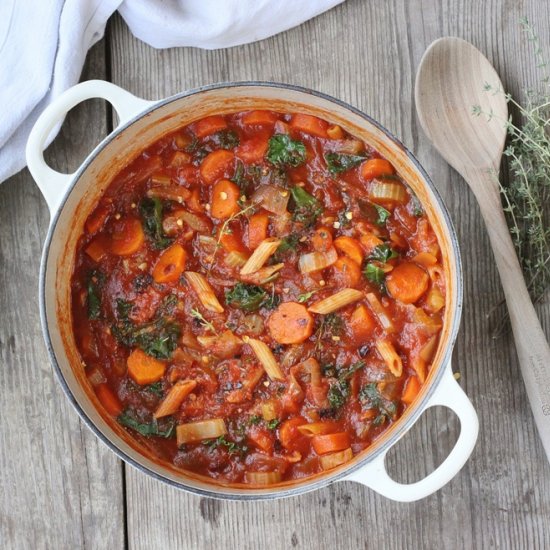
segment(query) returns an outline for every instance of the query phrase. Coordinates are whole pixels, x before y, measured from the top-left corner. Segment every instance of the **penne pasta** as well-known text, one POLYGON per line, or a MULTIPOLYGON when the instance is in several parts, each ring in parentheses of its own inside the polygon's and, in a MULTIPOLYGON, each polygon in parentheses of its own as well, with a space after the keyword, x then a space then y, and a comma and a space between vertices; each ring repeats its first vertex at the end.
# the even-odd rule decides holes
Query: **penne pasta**
POLYGON ((208 439, 213 439, 226 434, 227 430, 224 420, 220 418, 207 420, 192 422, 176 426, 177 445, 180 446, 187 443, 192 443, 208 439))
POLYGON ((364 296, 363 292, 351 288, 347 288, 340 291, 335 294, 317 302, 307 309, 311 312, 321 314, 329 314, 345 306, 355 302, 363 298, 364 296))
POLYGON ((324 455, 319 458, 321 466, 324 470, 328 470, 336 467, 349 461, 353 458, 353 453, 351 448, 344 449, 346 450, 324 455))
POLYGON ((173 414, 177 411, 186 397, 194 390, 197 385, 197 382, 193 380, 183 380, 176 383, 170 390, 165 398, 154 413, 154 418, 158 419, 159 418, 173 414))
POLYGON ((247 275, 242 276, 242 272, 240 278, 244 281, 253 284, 260 285, 265 284, 274 280, 279 274, 278 272, 284 267, 284 263, 280 263, 262 268, 255 272, 247 275))
POLYGON ((236 268, 241 267, 245 265, 247 261, 247 256, 241 252, 235 251, 231 251, 225 258, 224 263, 230 267, 236 268))
POLYGON ((224 309, 218 300, 211 286, 204 276, 201 274, 188 271, 184 273, 186 279, 197 295, 204 307, 210 311, 220 313, 224 312, 224 309))
POLYGON ((261 363, 269 377, 273 380, 284 380, 284 375, 271 350, 264 342, 253 338, 243 337, 243 341, 251 347, 260 363, 261 363))
POLYGON ((442 266, 438 264, 427 267, 428 274, 432 282, 438 284, 442 284, 444 281, 444 272, 442 266))
POLYGON ((374 293, 366 293, 366 299, 371 309, 376 316, 379 322, 382 327, 387 332, 394 332, 395 330, 394 326, 391 320, 378 298, 374 293))
POLYGON ((262 241, 241 269, 241 275, 248 275, 256 272, 262 268, 266 262, 277 249, 281 243, 281 240, 276 238, 267 238, 262 241))
POLYGON ((401 377, 403 370, 403 366, 402 361, 400 357, 397 353, 394 346, 390 341, 386 340, 378 340, 375 345, 379 353, 385 362, 388 368, 393 375, 397 377, 401 377))

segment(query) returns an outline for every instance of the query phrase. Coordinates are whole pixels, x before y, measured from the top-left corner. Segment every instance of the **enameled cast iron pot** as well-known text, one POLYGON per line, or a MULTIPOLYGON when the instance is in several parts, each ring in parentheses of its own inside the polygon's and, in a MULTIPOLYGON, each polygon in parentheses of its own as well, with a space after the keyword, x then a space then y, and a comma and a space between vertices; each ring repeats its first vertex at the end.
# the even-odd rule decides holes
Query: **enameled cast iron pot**
POLYGON ((345 103, 313 91, 283 84, 252 82, 213 85, 179 94, 164 100, 152 102, 140 99, 112 84, 102 81, 88 81, 70 88, 46 109, 35 124, 27 145, 27 163, 50 208, 51 220, 42 256, 39 296, 43 332, 52 362, 64 391, 82 419, 101 440, 122 459, 144 472, 173 486, 206 496, 244 500, 273 498, 298 494, 325 486, 335 481, 350 480, 361 483, 389 498, 400 501, 413 501, 427 496, 440 488, 456 475, 472 452, 478 434, 478 419, 472 405, 453 377, 450 364, 452 351, 459 325, 462 303, 462 277, 458 244, 449 216, 430 179, 414 157, 399 141, 372 119, 345 103), (71 325, 70 285, 76 246, 86 218, 116 173, 160 137, 205 116, 254 109, 309 113, 330 121, 373 146, 390 161, 422 202, 440 243, 447 280, 446 310, 440 344, 428 378, 412 407, 369 448, 341 467, 305 479, 263 488, 248 489, 241 486, 220 485, 200 476, 184 473, 141 452, 132 438, 115 422, 104 414, 84 373, 75 343, 71 325), (444 462, 432 473, 420 481, 406 485, 397 483, 388 476, 384 463, 387 452, 413 425, 426 409, 437 404, 452 409, 460 419, 461 431, 454 448, 444 462), (114 106, 120 119, 119 126, 96 147, 75 173, 67 175, 56 172, 44 163, 43 148, 49 133, 74 105, 91 98, 104 98, 114 106))

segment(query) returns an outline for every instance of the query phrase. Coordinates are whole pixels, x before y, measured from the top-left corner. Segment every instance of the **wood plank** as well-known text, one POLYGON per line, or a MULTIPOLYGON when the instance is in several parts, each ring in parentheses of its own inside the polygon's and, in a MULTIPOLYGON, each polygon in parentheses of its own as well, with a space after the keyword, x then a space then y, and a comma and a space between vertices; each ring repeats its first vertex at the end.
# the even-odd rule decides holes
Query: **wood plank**
MULTIPOLYGON (((508 88, 517 95, 520 85, 535 83, 534 62, 517 22, 525 14, 537 23, 543 44, 549 43, 549 15, 542 0, 523 1, 520 6, 499 0, 446 0, 436 3, 425 0, 349 0, 345 4, 296 29, 256 44, 212 52, 189 49, 154 50, 134 39, 119 18, 113 24, 112 70, 114 82, 150 100, 215 81, 255 79, 276 80, 309 86, 347 101, 367 112, 399 136, 420 158, 441 192, 451 212, 463 251, 465 292, 464 317, 455 352, 455 367, 462 375, 462 383, 479 412, 481 431, 478 445, 465 469, 440 492, 418 503, 404 505, 391 502, 358 485, 343 483, 295 499, 260 503, 219 502, 177 492, 131 469, 127 470, 128 530, 130 548, 201 548, 222 547, 257 548, 406 548, 418 546, 429 548, 544 547, 550 544, 550 470, 536 436, 510 336, 493 342, 485 316, 503 296, 479 210, 464 183, 431 149, 417 124, 413 100, 414 75, 422 54, 431 41, 444 34, 463 37, 482 49, 495 64, 508 88), (131 58, 133 71, 126 69, 131 58)), ((411 433, 391 453, 387 466, 399 481, 414 481, 429 472, 445 457, 459 430, 455 417, 440 408, 425 415, 411 433)), ((550 312, 547 305, 542 311, 548 335, 550 312)))
MULTIPOLYGON (((0 203, 2 207, 0 226, 0 308, 2 315, 0 326, 0 406, 3 415, 0 424, 0 538, 2 548, 104 548, 115 549, 124 547, 123 472, 121 462, 81 423, 55 379, 42 338, 37 301, 39 258, 49 219, 48 209, 28 171, 24 170, 0 186, 0 203)), ((47 158, 53 168, 72 171, 107 131, 107 112, 105 103, 89 102, 74 109, 65 122, 62 133, 48 150, 47 158)), ((90 53, 83 74, 84 78, 105 78, 105 42, 100 42, 90 53)))

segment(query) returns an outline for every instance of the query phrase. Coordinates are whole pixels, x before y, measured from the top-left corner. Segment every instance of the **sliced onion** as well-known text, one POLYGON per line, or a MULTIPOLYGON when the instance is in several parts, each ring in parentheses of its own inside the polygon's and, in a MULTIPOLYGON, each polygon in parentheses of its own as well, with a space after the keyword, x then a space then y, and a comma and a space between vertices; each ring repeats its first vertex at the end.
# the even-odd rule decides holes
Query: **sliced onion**
POLYGON ((351 447, 342 451, 324 455, 319 458, 321 466, 324 470, 328 470, 336 467, 347 462, 353 458, 353 453, 351 447))
POLYGON ((281 480, 281 473, 276 471, 272 472, 245 472, 245 479, 248 483, 256 485, 268 485, 280 482, 281 480))
POLYGON ((212 227, 211 223, 206 217, 199 215, 187 211, 183 211, 179 214, 179 218, 185 222, 192 229, 200 233, 211 233, 212 227))
POLYGON ((290 193, 286 190, 280 187, 273 185, 266 185, 257 189, 253 194, 251 198, 252 202, 257 204, 261 204, 263 208, 272 213, 280 215, 287 213, 287 207, 290 196, 290 193))
POLYGON ((334 247, 331 247, 327 252, 317 252, 317 251, 301 255, 299 259, 299 268, 302 273, 309 273, 319 271, 334 264, 338 260, 338 255, 334 247))
POLYGON ((408 198, 405 187, 400 183, 390 180, 381 178, 373 182, 370 191, 370 198, 386 201, 392 201, 400 203, 406 203, 408 198))
POLYGON ((190 423, 178 425, 176 429, 177 441, 178 446, 188 443, 192 443, 204 440, 205 439, 213 439, 225 435, 227 431, 224 419, 218 418, 202 421, 192 422, 190 423))

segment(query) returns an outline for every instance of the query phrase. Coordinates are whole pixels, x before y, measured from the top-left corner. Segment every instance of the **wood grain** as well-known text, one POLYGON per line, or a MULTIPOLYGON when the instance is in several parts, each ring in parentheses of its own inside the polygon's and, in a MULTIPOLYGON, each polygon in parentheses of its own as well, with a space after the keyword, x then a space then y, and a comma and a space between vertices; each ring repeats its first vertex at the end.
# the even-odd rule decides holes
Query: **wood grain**
MULTIPOLYGON (((396 134, 416 153, 434 179, 450 210, 459 235, 465 263, 465 306, 462 327, 455 351, 455 368, 461 373, 463 386, 479 411, 481 426, 480 439, 473 456, 462 472, 438 494, 416 504, 402 505, 390 502, 359 486, 346 482, 295 499, 264 503, 215 502, 177 492, 130 470, 128 474, 128 526, 130 548, 144 548, 160 544, 167 548, 209 548, 236 545, 241 548, 406 548, 421 545, 427 548, 543 547, 550 544, 550 525, 544 518, 550 515, 550 471, 534 429, 511 338, 492 342, 486 317, 491 308, 502 299, 502 292, 477 204, 460 177, 439 158, 419 129, 414 111, 413 88, 416 68, 427 45, 440 35, 460 35, 482 49, 495 64, 508 87, 517 94, 521 82, 529 85, 535 82, 534 62, 518 26, 519 17, 525 14, 536 20, 544 42, 548 42, 548 14, 540 1, 517 3, 496 1, 448 0, 438 3, 418 0, 350 1, 294 30, 261 42, 224 51, 208 52, 190 49, 152 50, 132 37, 119 18, 114 22, 112 40, 113 81, 151 100, 214 81, 254 79, 276 80, 309 86, 334 95, 366 111, 396 134), (134 59, 133 71, 128 71, 126 59, 134 59)), ((418 480, 441 462, 459 433, 456 419, 444 409, 430 412, 392 452, 387 463, 397 479, 404 481, 418 480)))
MULTIPOLYGON (((272 548, 378 548, 401 550, 405 548, 550 548, 550 468, 537 438, 510 336, 493 342, 486 316, 503 295, 478 207, 463 181, 433 150, 419 128, 414 112, 413 89, 415 72, 425 48, 438 36, 455 35, 470 41, 491 59, 509 90, 517 96, 521 86, 536 83, 535 62, 517 22, 523 14, 535 21, 544 45, 550 43, 550 17, 545 0, 363 0, 348 0, 345 4, 284 34, 250 45, 212 52, 190 49, 153 50, 132 37, 120 19, 116 17, 108 35, 112 81, 143 97, 155 99, 195 86, 222 80, 265 79, 301 84, 332 94, 366 111, 401 138, 420 159, 441 192, 457 228, 465 267, 465 300, 462 326, 453 358, 463 386, 479 412, 481 427, 478 445, 463 471, 437 494, 417 503, 405 505, 391 502, 356 484, 342 483, 317 492, 282 501, 247 503, 209 500, 178 492, 126 466, 127 544, 131 549, 152 548, 272 548)), ((119 463, 81 426, 53 380, 39 330, 36 307, 38 254, 47 223, 47 209, 26 171, 0 187, 0 200, 5 212, 0 219, 0 238, 1 374, 0 473, 3 491, 0 500, 0 540, 8 540, 8 548, 124 547, 124 521, 121 508, 123 483, 119 463), (40 392, 30 393, 40 383, 40 392)), ((399 481, 415 481, 433 469, 445 456, 458 434, 458 422, 444 409, 431 410, 391 452, 387 465, 399 481)), ((100 107, 95 123, 87 106, 76 112, 67 131, 79 141, 64 153, 60 147, 53 152, 61 167, 76 161, 88 144, 105 132, 105 113, 100 107)), ((546 334, 550 334, 550 306, 539 307, 546 334)), ((94 52, 97 67, 86 75, 102 76, 101 56, 94 52)))
POLYGON ((540 440, 550 462, 550 348, 529 295, 502 208, 498 181, 495 175, 500 170, 507 133, 504 123, 509 117, 507 102, 503 93, 488 93, 482 89, 486 82, 496 90, 502 90, 503 86, 490 62, 470 43, 454 36, 436 40, 424 54, 416 78, 415 97, 418 116, 425 133, 444 159, 462 175, 476 198, 488 233, 506 300, 520 368, 540 440), (482 113, 492 113, 489 121, 486 116, 471 116, 473 105, 480 106, 482 113))
MULTIPOLYGON (((48 209, 28 171, 24 170, 0 186, 0 202, 2 209, 0 221, 0 380, 0 546, 6 549, 121 548, 124 542, 123 472, 121 462, 81 423, 55 379, 42 338, 37 301, 39 258, 49 219, 48 209)), ((48 150, 47 159, 51 166, 62 171, 72 171, 106 132, 107 114, 105 104, 89 102, 78 107, 67 117, 62 133, 48 150)), ((85 78, 100 78, 105 76, 105 43, 100 43, 90 53, 84 73, 85 78)))

